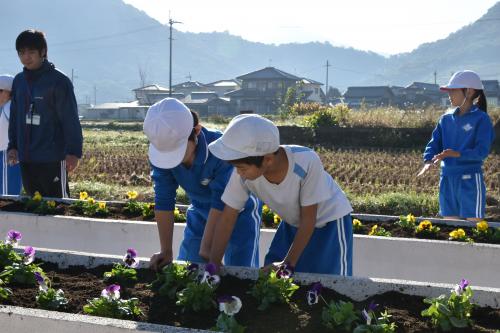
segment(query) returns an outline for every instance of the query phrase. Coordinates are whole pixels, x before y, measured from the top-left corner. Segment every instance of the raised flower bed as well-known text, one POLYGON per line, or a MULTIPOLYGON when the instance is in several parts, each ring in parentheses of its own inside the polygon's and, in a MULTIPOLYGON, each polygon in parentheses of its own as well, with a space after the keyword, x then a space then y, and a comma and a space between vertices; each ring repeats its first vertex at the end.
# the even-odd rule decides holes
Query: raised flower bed
MULTIPOLYGON (((34 300, 38 292, 37 286, 11 287, 13 293, 8 300, 1 301, 0 320, 4 329, 9 332, 32 332, 37 331, 70 332, 193 332, 197 329, 212 329, 220 310, 214 307, 200 312, 184 311, 172 300, 155 293, 147 286, 157 277, 150 271, 146 269, 137 269, 138 280, 135 286, 120 290, 122 299, 137 298, 139 307, 143 314, 135 317, 135 322, 112 319, 102 319, 81 315, 83 307, 92 299, 99 297, 107 285, 103 281, 104 272, 111 270, 112 264, 121 261, 121 257, 36 249, 36 256, 48 279, 52 280, 52 287, 63 289, 69 304, 59 312, 25 309, 37 307, 34 300)), ((227 267, 216 290, 216 295, 234 295, 242 301, 242 308, 235 316, 238 323, 246 327, 246 332, 323 332, 327 330, 323 323, 323 304, 308 305, 309 284, 320 281, 325 286, 320 296, 328 302, 341 300, 353 303, 355 314, 369 309, 376 303, 380 312, 385 311, 391 316, 390 321, 396 324, 398 332, 428 332, 432 330, 430 320, 421 316, 421 312, 429 307, 423 301, 423 297, 436 297, 442 294, 450 294, 453 285, 378 279, 350 278, 310 274, 295 274, 294 280, 302 286, 291 296, 289 303, 271 304, 266 311, 258 311, 259 302, 249 293, 258 275, 258 270, 227 267)), ((477 305, 470 316, 476 323, 462 332, 493 332, 500 326, 500 289, 473 287, 473 302, 477 305)), ((141 261, 139 268, 147 267, 147 262, 141 261)), ((360 315, 358 321, 365 321, 360 315)))
MULTIPOLYGON (((419 281, 429 281, 447 283, 454 283, 457 276, 467 276, 474 285, 500 288, 500 245, 496 244, 460 242, 445 240, 448 230, 462 228, 472 235, 471 229, 464 226, 474 226, 469 222, 431 219, 432 223, 439 226, 442 230, 447 230, 441 240, 434 240, 400 237, 386 237, 354 234, 353 271, 356 276, 405 279, 419 281)), ((120 220, 83 217, 79 216, 56 216, 0 211, 0 235, 12 228, 22 231, 30 244, 34 246, 79 251, 120 255, 130 244, 134 244, 140 254, 149 255, 158 251, 159 244, 156 223, 141 220, 143 218, 120 220)), ((403 230, 393 224, 400 218, 393 217, 355 214, 354 217, 360 219, 365 226, 367 234, 376 223, 397 235, 400 235, 392 229, 403 230)), ((261 264, 275 232, 275 229, 261 229, 260 256, 261 264)), ((183 236, 185 224, 177 223, 174 229, 174 256, 176 255, 183 236)), ((108 206, 112 212, 116 206, 108 202, 108 206)), ((497 228, 498 224, 490 223, 490 228, 497 228)))

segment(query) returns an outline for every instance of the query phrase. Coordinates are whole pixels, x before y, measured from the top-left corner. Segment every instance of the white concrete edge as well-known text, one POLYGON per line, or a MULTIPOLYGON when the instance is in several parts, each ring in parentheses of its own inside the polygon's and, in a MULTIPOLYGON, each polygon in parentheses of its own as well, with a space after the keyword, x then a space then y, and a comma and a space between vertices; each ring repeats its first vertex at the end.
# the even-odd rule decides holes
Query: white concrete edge
MULTIPOLYGON (((435 297, 441 294, 447 294, 454 288, 453 284, 421 282, 406 280, 336 276, 332 275, 303 273, 296 273, 294 277, 297 282, 305 285, 320 281, 323 285, 336 291, 356 301, 362 301, 372 296, 389 291, 397 291, 409 295, 414 295, 426 297, 435 297)), ((110 265, 116 262, 121 262, 123 256, 107 255, 70 251, 63 251, 39 248, 37 250, 36 257, 41 260, 58 264, 62 268, 74 266, 96 267, 102 265, 110 265)), ((472 286, 474 292, 473 301, 480 306, 486 306, 498 309, 500 306, 500 288, 477 287, 472 286)), ((227 274, 244 279, 249 279, 256 280, 258 276, 258 269, 242 267, 233 267, 225 266, 222 271, 222 275, 227 274)), ((149 265, 149 258, 140 258, 140 263, 139 268, 147 268, 149 265)), ((461 277, 457 277, 458 284, 461 277)))
POLYGON ((13 306, 8 306, 0 305, 0 319, 3 329, 8 329, 10 325, 17 328, 15 332, 19 332, 16 321, 22 321, 22 326, 34 325, 35 331, 31 332, 68 332, 71 330, 76 330, 76 332, 101 332, 104 328, 108 333, 138 331, 146 333, 193 333, 197 332, 202 333, 210 331, 204 330, 194 329, 132 321, 93 316, 80 314, 74 314, 13 306))

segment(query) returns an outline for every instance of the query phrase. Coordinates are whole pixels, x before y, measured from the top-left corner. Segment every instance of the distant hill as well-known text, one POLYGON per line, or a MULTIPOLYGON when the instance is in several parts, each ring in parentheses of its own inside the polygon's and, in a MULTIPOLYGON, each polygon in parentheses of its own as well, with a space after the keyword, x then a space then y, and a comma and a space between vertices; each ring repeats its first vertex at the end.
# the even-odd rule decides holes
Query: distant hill
MULTIPOLYGON (((215 80, 232 78, 270 65, 299 76, 307 77, 325 83, 325 65, 327 58, 331 65, 329 84, 345 90, 346 86, 366 84, 407 84, 416 80, 431 82, 433 70, 437 70, 441 81, 445 81, 453 70, 468 67, 498 77, 500 61, 500 20, 485 20, 492 17, 500 18, 498 3, 485 15, 485 19, 466 27, 438 42, 423 45, 413 52, 387 58, 375 53, 333 46, 327 43, 285 44, 277 46, 251 42, 227 33, 188 33, 174 31, 173 84, 187 80, 189 74, 192 80, 208 83, 215 80)), ((17 0, 2 3, 2 33, 0 37, 0 72, 17 73, 21 68, 14 47, 15 37, 23 30, 33 27, 46 32, 49 45, 49 59, 68 75, 74 70, 74 83, 79 103, 94 101, 94 86, 96 87, 97 103, 132 100, 133 96, 131 90, 140 86, 139 68, 146 73, 146 83, 156 83, 168 87, 168 28, 139 10, 118 0, 17 0)))

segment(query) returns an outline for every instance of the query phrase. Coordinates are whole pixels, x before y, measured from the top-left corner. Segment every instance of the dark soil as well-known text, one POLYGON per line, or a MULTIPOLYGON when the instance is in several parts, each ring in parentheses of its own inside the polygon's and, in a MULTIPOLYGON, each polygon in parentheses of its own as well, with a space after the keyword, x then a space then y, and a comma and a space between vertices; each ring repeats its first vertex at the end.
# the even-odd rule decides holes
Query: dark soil
MULTIPOLYGON (((325 332, 326 328, 321 323, 321 314, 323 306, 321 302, 313 306, 308 305, 305 297, 308 287, 301 287, 294 295, 289 305, 274 305, 265 311, 257 310, 257 301, 246 293, 254 282, 247 280, 240 280, 226 275, 217 290, 217 295, 234 295, 241 298, 243 307, 236 317, 239 323, 247 327, 247 332, 325 332)), ((133 297, 139 298, 144 317, 137 320, 166 325, 205 329, 209 329, 214 326, 218 313, 217 309, 199 313, 183 313, 174 301, 156 296, 145 286, 155 278, 155 274, 148 270, 138 270, 139 283, 132 289, 122 290, 122 299, 133 297)), ((66 312, 75 313, 82 313, 82 308, 88 300, 98 296, 106 286, 102 281, 103 272, 111 270, 111 266, 89 269, 82 267, 72 267, 68 269, 60 270, 53 264, 46 263, 42 266, 53 283, 52 287, 63 289, 69 302, 66 312)), ((373 299, 380 309, 386 308, 398 326, 398 332, 432 332, 429 322, 420 318, 420 312, 426 307, 421 297, 404 295, 396 292, 389 292, 355 304, 361 311, 373 299)), ((474 327, 460 332, 493 332, 500 327, 500 310, 488 308, 476 308, 473 313, 474 327)), ((9 300, 2 303, 5 304, 32 308, 36 307, 35 300, 37 287, 13 287, 13 294, 9 300)), ((324 289, 322 295, 325 300, 349 299, 329 289, 324 289)))

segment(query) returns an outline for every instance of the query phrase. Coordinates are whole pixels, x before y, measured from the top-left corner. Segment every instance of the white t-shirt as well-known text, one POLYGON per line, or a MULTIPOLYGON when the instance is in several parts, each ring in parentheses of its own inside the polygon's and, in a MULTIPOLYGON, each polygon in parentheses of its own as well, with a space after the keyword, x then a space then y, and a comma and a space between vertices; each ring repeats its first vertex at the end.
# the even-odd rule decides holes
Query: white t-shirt
POLYGON ((353 211, 347 198, 338 185, 324 169, 319 156, 312 150, 305 147, 293 145, 282 145, 286 153, 289 165, 287 174, 280 184, 272 184, 263 176, 253 180, 247 180, 240 177, 235 168, 222 196, 222 201, 229 206, 238 210, 243 208, 251 192, 257 196, 282 218, 286 222, 296 227, 300 225, 300 207, 318 204, 316 228, 323 227, 329 222, 340 218, 353 211))
POLYGON ((0 108, 0 151, 3 151, 7 149, 9 140, 8 137, 9 118, 10 116, 10 101, 9 101, 1 107, 0 108))

